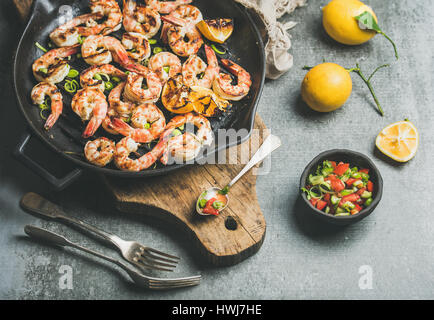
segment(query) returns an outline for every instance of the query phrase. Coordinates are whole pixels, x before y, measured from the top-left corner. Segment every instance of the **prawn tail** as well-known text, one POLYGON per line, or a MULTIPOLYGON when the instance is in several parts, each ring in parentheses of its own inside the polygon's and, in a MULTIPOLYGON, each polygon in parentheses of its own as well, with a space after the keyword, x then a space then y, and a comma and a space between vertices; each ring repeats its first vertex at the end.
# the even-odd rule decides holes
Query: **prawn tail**
POLYGON ((102 118, 92 117, 88 123, 88 124, 82 135, 83 138, 88 138, 94 135, 97 130, 102 123, 102 122, 104 119, 102 118))
POLYGON ((173 16, 165 15, 166 16, 161 16, 161 20, 168 23, 172 25, 178 26, 182 26, 181 27, 185 25, 185 21, 184 20, 173 16))
POLYGON ((47 131, 51 129, 57 121, 60 115, 60 114, 51 113, 47 119, 44 126, 45 130, 47 130, 47 131))
POLYGON ((120 119, 118 118, 113 118, 111 121, 110 127, 114 130, 121 134, 125 136, 128 136, 133 130, 133 128, 131 127, 126 123, 120 119))

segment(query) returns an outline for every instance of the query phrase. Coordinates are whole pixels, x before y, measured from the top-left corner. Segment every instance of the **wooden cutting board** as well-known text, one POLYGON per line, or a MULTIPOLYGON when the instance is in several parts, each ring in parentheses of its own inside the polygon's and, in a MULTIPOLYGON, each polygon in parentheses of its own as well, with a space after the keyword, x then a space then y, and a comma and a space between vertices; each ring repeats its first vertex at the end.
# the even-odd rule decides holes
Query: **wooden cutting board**
POLYGON ((212 186, 224 187, 244 166, 240 162, 246 163, 268 135, 268 131, 261 118, 257 115, 255 119, 255 128, 259 130, 247 141, 241 145, 233 147, 227 150, 226 157, 228 163, 230 159, 233 164, 224 164, 191 165, 164 176, 142 179, 123 179, 111 177, 103 177, 108 189, 113 195, 117 209, 122 212, 146 215, 162 219, 182 232, 192 241, 199 254, 209 263, 216 266, 224 266, 236 264, 257 252, 263 243, 266 228, 266 224, 259 205, 256 194, 256 168, 252 169, 231 188, 229 206, 218 216, 201 216, 194 212, 197 198, 201 192, 212 186))
MULTIPOLYGON (((139 214, 158 218, 163 220, 182 232, 191 239, 199 255, 212 265, 219 266, 233 265, 249 257, 259 250, 264 240, 266 224, 257 200, 255 185, 256 179, 252 169, 231 188, 229 206, 218 216, 200 216, 195 213, 195 205, 198 195, 204 190, 212 186, 224 187, 242 168, 254 153, 268 134, 266 127, 261 118, 257 114, 255 121, 256 134, 248 141, 227 151, 227 159, 236 164, 220 165, 190 165, 166 176, 142 179, 124 179, 109 177, 102 177, 109 191, 113 196, 117 209, 122 212, 139 214)), ((28 15, 33 0, 12 0, 24 22, 28 15)))

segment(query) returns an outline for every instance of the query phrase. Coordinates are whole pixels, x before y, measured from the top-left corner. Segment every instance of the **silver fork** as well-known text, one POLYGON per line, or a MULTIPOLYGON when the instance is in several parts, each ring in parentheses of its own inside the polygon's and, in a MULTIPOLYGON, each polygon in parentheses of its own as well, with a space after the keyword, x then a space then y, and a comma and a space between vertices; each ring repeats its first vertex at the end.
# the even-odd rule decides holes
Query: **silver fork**
POLYGON ((201 277, 200 275, 187 277, 167 279, 146 276, 136 271, 118 260, 77 244, 60 235, 42 228, 29 225, 26 225, 24 229, 25 233, 31 237, 37 239, 63 247, 67 246, 75 248, 111 262, 117 265, 127 272, 131 279, 138 285, 145 288, 154 289, 170 289, 194 286, 200 284, 201 277))
POLYGON ((173 271, 180 258, 160 251, 143 245, 134 241, 126 241, 115 235, 102 230, 81 220, 66 216, 59 207, 36 193, 31 192, 24 195, 21 201, 21 206, 28 211, 32 212, 49 219, 69 223, 85 231, 96 235, 104 241, 116 247, 120 252, 123 258, 127 261, 142 269, 149 269, 167 271, 173 271))

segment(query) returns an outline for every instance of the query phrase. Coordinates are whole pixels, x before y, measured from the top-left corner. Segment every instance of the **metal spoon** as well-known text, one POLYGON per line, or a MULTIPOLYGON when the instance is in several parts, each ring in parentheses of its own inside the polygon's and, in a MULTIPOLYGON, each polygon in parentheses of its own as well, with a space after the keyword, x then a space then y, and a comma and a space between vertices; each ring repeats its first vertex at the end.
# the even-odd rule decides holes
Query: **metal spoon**
POLYGON ((228 192, 233 185, 247 172, 255 165, 263 160, 267 156, 277 149, 281 145, 281 141, 279 137, 270 134, 266 139, 261 146, 250 160, 237 176, 222 189, 216 187, 212 187, 202 192, 197 201, 196 206, 196 211, 201 215, 211 215, 203 212, 203 208, 200 207, 199 203, 201 199, 209 200, 219 194, 226 196, 226 203, 222 207, 217 209, 220 212, 226 208, 229 201, 228 192))

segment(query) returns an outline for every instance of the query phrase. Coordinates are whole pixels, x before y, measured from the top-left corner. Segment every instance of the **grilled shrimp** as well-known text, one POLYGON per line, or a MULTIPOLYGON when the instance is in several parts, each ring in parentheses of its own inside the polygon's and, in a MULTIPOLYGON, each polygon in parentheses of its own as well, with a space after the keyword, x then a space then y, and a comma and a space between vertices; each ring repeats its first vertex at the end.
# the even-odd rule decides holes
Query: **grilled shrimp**
POLYGON ((188 124, 193 125, 197 127, 196 136, 202 145, 211 145, 213 139, 213 135, 211 125, 208 119, 201 115, 190 112, 186 114, 176 116, 170 120, 166 127, 164 132, 160 135, 160 141, 168 141, 174 129, 183 125, 188 124))
POLYGON ((126 83, 125 81, 119 83, 116 87, 112 89, 108 97, 108 104, 109 102, 107 114, 101 126, 109 133, 116 135, 120 133, 113 129, 112 119, 116 118, 120 118, 122 120, 127 120, 131 118, 132 112, 136 105, 134 103, 127 101, 121 101, 122 94, 126 83))
POLYGON ((64 80, 68 73, 70 69, 70 67, 66 58, 78 52, 80 47, 77 45, 66 47, 61 48, 53 49, 49 51, 35 61, 32 66, 32 69, 34 76, 38 82, 47 82, 53 84, 59 83, 64 80))
POLYGON ((58 119, 62 112, 63 108, 62 95, 56 86, 52 84, 44 82, 40 82, 33 88, 31 94, 31 98, 34 104, 43 104, 47 95, 51 101, 51 114, 47 119, 44 126, 45 129, 48 130, 53 127, 53 126, 58 119))
POLYGON ((179 58, 175 55, 169 52, 160 52, 153 56, 152 57, 149 62, 149 68, 157 74, 163 84, 167 81, 169 77, 172 77, 181 72, 182 68, 181 67, 181 62, 179 58))
POLYGON ((110 106, 121 118, 128 119, 131 117, 135 104, 129 101, 121 101, 122 95, 126 84, 125 80, 124 82, 120 82, 114 89, 112 89, 108 97, 108 101, 110 106))
POLYGON ((85 33, 85 27, 78 27, 83 24, 95 24, 95 20, 102 18, 102 13, 91 13, 76 17, 64 24, 58 27, 53 31, 51 32, 49 36, 53 43, 60 47, 71 46, 79 43, 79 36, 82 34, 79 32, 85 33))
POLYGON ((137 5, 136 0, 124 0, 123 10, 124 22, 123 22, 125 30, 128 32, 132 32, 139 33, 143 35, 148 39, 155 35, 159 31, 161 24, 161 19, 159 13, 151 8, 143 6, 137 5))
POLYGON ((158 138, 160 134, 164 131, 166 123, 164 115, 156 105, 152 104, 144 104, 136 107, 133 112, 131 118, 131 126, 116 117, 112 121, 112 128, 124 136, 129 136, 135 141, 141 143, 148 143, 158 138))
POLYGON ((160 142, 149 152, 137 159, 133 159, 128 156, 132 153, 136 153, 138 149, 139 144, 130 137, 125 137, 116 144, 114 157, 114 161, 117 167, 122 170, 127 171, 140 171, 148 168, 158 160, 161 156, 164 150, 165 142, 160 142))
POLYGON ((100 167, 104 167, 112 161, 114 155, 115 147, 115 143, 111 140, 105 137, 101 137, 96 139, 92 141, 87 142, 84 148, 84 154, 86 159, 91 163, 95 165, 100 167))
POLYGON ((214 92, 222 98, 229 100, 233 100, 237 101, 240 100, 248 94, 250 87, 252 83, 250 75, 245 69, 231 61, 226 59, 222 59, 221 62, 224 67, 237 78, 237 84, 235 85, 232 84, 232 78, 229 74, 223 73, 219 73, 214 80, 213 84, 213 88, 214 92))
POLYGON ((162 85, 157 75, 149 69, 145 76, 133 73, 129 73, 123 95, 125 99, 141 104, 146 103, 155 103, 159 99, 162 88, 162 85))
POLYGON ((90 120, 87 125, 82 135, 85 139, 93 135, 99 127, 105 118, 107 112, 108 106, 105 95, 96 87, 87 87, 80 90, 74 95, 71 105, 73 111, 83 120, 90 120))
POLYGON ((196 54, 201 47, 203 42, 200 32, 194 27, 192 27, 183 19, 167 16, 161 18, 166 22, 173 24, 167 29, 167 35, 168 43, 173 52, 179 56, 186 57, 191 55, 196 54))
POLYGON ((122 13, 120 8, 116 0, 90 0, 90 8, 92 13, 97 13, 103 17, 107 17, 105 21, 99 24, 95 21, 92 26, 82 27, 84 28, 79 29, 79 33, 84 36, 87 36, 99 34, 107 35, 111 33, 120 29, 122 25, 122 13))
POLYGON ((104 82, 105 81, 96 79, 94 76, 103 74, 104 75, 115 76, 125 80, 127 76, 124 72, 109 64, 104 64, 102 65, 95 65, 90 67, 82 72, 80 76, 80 83, 82 87, 94 87, 98 89, 103 93, 105 89, 104 82))
POLYGON ((150 0, 146 0, 146 6, 163 14, 167 14, 172 12, 174 10, 181 5, 186 4, 188 4, 192 2, 192 0, 180 0, 170 1, 150 0))
MULTIPOLYGON (((190 5, 180 5, 173 11, 168 16, 183 19, 187 23, 187 27, 194 28, 197 23, 204 19, 203 18, 202 14, 198 8, 194 6, 190 5)), ((161 31, 160 37, 164 43, 167 43, 167 32, 171 24, 167 22, 164 22, 161 31)))
POLYGON ((131 32, 129 33, 124 33, 122 37, 122 44, 128 52, 129 57, 139 63, 148 58, 151 54, 151 48, 149 43, 146 37, 139 33, 131 32))
POLYGON ((92 65, 107 64, 112 61, 112 55, 110 51, 106 47, 104 39, 107 37, 100 35, 91 35, 86 38, 83 43, 81 48, 81 52, 82 56, 86 63, 92 65))
POLYGON ((207 88, 211 88, 215 78, 219 73, 219 67, 217 58, 213 49, 206 45, 205 46, 205 52, 207 57, 208 65, 199 57, 196 55, 191 55, 183 65, 182 72, 184 84, 190 87, 194 86, 198 86, 207 88), (199 79, 198 76, 203 76, 199 79))
POLYGON ((165 165, 167 165, 169 161, 169 157, 172 157, 176 163, 180 163, 191 160, 197 157, 201 149, 202 145, 201 143, 195 135, 189 132, 185 132, 184 134, 180 135, 170 138, 168 142, 164 152, 160 159, 160 162, 165 165))

